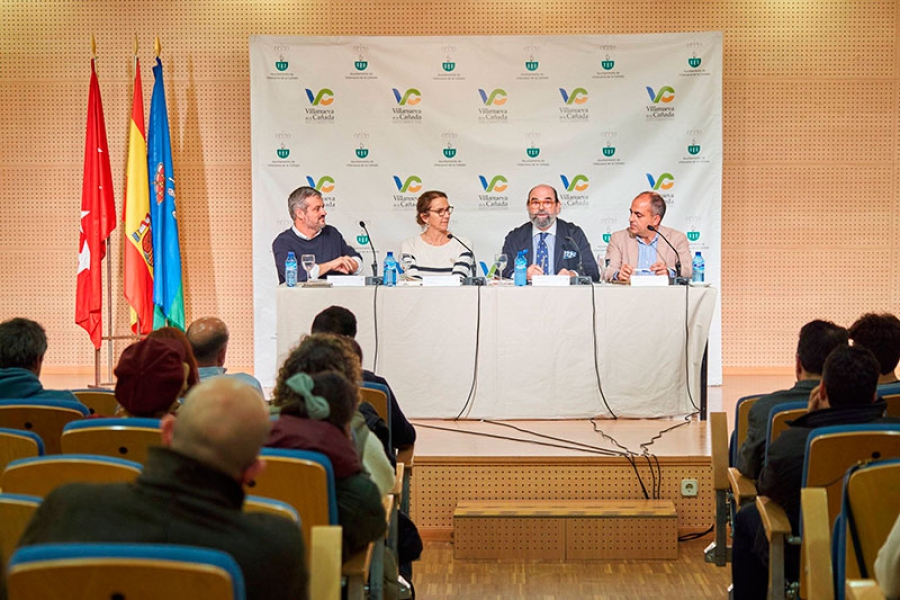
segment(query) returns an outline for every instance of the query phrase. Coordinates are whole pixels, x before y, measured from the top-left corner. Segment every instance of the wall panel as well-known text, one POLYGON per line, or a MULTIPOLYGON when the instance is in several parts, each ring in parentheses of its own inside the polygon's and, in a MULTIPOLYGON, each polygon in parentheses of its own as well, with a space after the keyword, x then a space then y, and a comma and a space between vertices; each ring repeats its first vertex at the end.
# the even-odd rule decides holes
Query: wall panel
MULTIPOLYGON (((52 344, 46 367, 91 366, 94 356, 86 334, 74 324, 75 271, 91 32, 97 38, 98 61, 118 206, 122 206, 126 139, 133 73, 132 50, 137 33, 146 106, 149 110, 153 36, 161 36, 174 153, 185 273, 187 319, 218 313, 232 328, 230 367, 247 369, 252 363, 252 307, 250 303, 250 153, 248 36, 252 34, 331 35, 523 35, 722 30, 725 38, 722 310, 724 367, 785 366, 791 364, 797 330, 805 320, 821 316, 847 324, 866 309, 900 312, 900 173, 900 50, 897 45, 899 3, 889 0, 783 2, 656 0, 505 0, 491 1, 409 0, 222 1, 0 0, 0 229, 0 319, 23 314, 46 324, 52 344)), ((121 296, 121 227, 112 236, 113 322, 117 333, 127 333, 128 310, 121 296)))

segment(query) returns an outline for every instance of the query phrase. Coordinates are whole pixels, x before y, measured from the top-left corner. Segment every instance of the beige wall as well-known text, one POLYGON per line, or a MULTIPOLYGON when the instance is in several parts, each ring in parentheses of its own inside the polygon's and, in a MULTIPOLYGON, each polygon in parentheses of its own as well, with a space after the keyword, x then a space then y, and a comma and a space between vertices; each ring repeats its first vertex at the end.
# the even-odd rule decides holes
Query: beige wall
MULTIPOLYGON (((709 1, 531 0, 177 1, 0 1, 0 319, 25 315, 46 324, 50 338, 47 368, 91 366, 94 354, 86 333, 74 324, 75 273, 91 32, 97 39, 99 67, 118 207, 122 205, 126 134, 130 111, 133 43, 137 33, 144 85, 145 108, 149 108, 153 35, 161 38, 176 173, 187 319, 215 313, 225 319, 233 330, 229 364, 236 368, 252 365, 251 205, 248 38, 249 34, 372 35, 580 34, 722 30, 725 44, 722 309, 724 366, 729 369, 789 365, 797 330, 807 319, 823 317, 848 325, 864 310, 900 312, 900 201, 894 182, 900 179, 898 30, 900 11, 896 1, 709 1)), ((128 331, 128 307, 121 298, 121 224, 112 237, 113 320, 117 334, 128 331)))

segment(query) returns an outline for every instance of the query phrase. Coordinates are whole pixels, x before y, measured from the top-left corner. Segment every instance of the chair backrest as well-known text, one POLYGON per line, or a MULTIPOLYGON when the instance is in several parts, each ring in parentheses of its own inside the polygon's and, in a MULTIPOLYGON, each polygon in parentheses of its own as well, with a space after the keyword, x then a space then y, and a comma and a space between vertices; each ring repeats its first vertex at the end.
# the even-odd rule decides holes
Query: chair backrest
POLYGON ((142 465, 136 462, 109 457, 86 455, 54 455, 22 459, 11 462, 3 473, 0 488, 6 493, 27 494, 43 498, 57 486, 69 483, 110 483, 131 482, 141 473, 142 465))
POLYGON ((386 423, 390 428, 390 404, 386 392, 369 386, 379 385, 379 387, 385 387, 378 384, 364 383, 360 389, 360 393, 362 401, 367 402, 372 405, 378 414, 386 423))
POLYGON ((733 466, 736 464, 737 452, 746 439, 748 430, 748 416, 751 406, 764 394, 757 394, 739 398, 735 407, 735 416, 733 442, 731 448, 730 464, 733 466))
POLYGON ((75 390, 71 390, 77 399, 89 409, 91 415, 95 415, 112 417, 116 415, 118 406, 115 396, 114 391, 105 389, 79 389, 75 390))
POLYGON ((195 547, 154 544, 71 544, 46 544, 19 548, 12 557, 8 572, 9 600, 30 600, 112 598, 126 598, 130 600, 183 600, 201 598, 208 600, 244 600, 245 586, 242 572, 233 558, 223 551, 195 547))
POLYGON ((0 428, 0 474, 5 469, 7 464, 12 461, 17 459, 43 455, 44 453, 44 445, 42 440, 39 435, 33 432, 18 429, 0 428))
POLYGON ((283 501, 272 498, 252 495, 246 495, 243 507, 244 512, 253 512, 279 516, 292 521, 300 527, 301 521, 299 513, 289 504, 283 501))
POLYGON ((145 418, 109 418, 107 419, 90 419, 68 423, 64 428, 61 439, 61 449, 64 454, 90 454, 123 458, 145 464, 149 448, 162 445, 161 437, 160 420, 145 418))
POLYGON ((26 495, 0 493, 0 569, 4 570, 8 561, 15 549, 22 534, 35 511, 40 504, 42 499, 38 497, 26 495))
POLYGON ((872 578, 874 562, 879 550, 883 546, 900 512, 900 459, 891 459, 852 467, 845 476, 841 512, 836 524, 833 544, 836 561, 835 570, 836 580, 841 582, 837 596, 843 598, 843 582, 849 579, 872 578), (863 564, 866 573, 861 572, 859 563, 863 564), (853 530, 855 530, 858 549, 854 541, 853 530))
POLYGON ((900 417, 900 394, 895 394, 891 395, 883 396, 883 400, 886 402, 887 406, 886 412, 887 416, 896 417, 900 417))
POLYGON ((266 468, 248 487, 252 494, 276 499, 288 503, 299 513, 305 541, 309 548, 312 527, 319 525, 338 525, 338 517, 334 475, 330 461, 324 454, 309 451, 263 448, 260 454, 262 459, 266 461, 266 468))
POLYGON ((808 411, 808 402, 802 401, 786 402, 773 406, 769 413, 766 437, 765 456, 765 460, 768 461, 768 450, 772 443, 779 437, 782 432, 788 428, 788 422, 792 421, 808 411))
POLYGON ((40 436, 44 442, 46 454, 57 454, 61 453, 60 439, 63 428, 68 422, 81 419, 89 415, 89 409, 79 402, 60 400, 8 400, 0 400, 0 427, 32 431, 40 436))
POLYGON ((727 417, 725 412, 712 412, 709 416, 709 426, 711 434, 711 447, 714 489, 719 490, 725 490, 729 489, 728 473, 728 444, 727 417))
POLYGON ((825 487, 828 494, 829 518, 829 526, 832 526, 841 508, 843 477, 847 470, 855 464, 890 458, 900 458, 900 424, 872 424, 844 425, 824 427, 814 430, 808 438, 803 473, 804 487, 825 487))

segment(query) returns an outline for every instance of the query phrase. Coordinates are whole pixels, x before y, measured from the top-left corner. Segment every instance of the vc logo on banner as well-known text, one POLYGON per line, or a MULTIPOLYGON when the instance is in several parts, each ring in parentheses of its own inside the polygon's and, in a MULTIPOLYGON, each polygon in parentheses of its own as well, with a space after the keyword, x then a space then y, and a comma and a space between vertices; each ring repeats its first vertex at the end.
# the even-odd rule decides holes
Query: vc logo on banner
POLYGON ((321 193, 326 194, 335 190, 335 181, 331 176, 323 176, 316 182, 312 176, 306 176, 309 186, 317 190, 321 193))
POLYGON ((500 193, 506 191, 508 187, 508 181, 503 175, 496 175, 488 182, 485 176, 480 175, 479 178, 481 185, 484 191, 490 193, 500 193))
POLYGON ((588 93, 584 88, 578 87, 573 89, 571 93, 569 93, 563 88, 559 88, 562 98, 566 105, 570 105, 575 104, 580 105, 585 104, 588 100, 588 93))
POLYGON ((411 88, 402 93, 397 89, 393 87, 393 93, 398 105, 403 106, 416 106, 421 102, 422 96, 421 92, 415 88, 411 88))
POLYGON ((396 187, 399 192, 404 193, 408 192, 415 193, 420 191, 422 187, 422 179, 415 175, 412 175, 403 180, 399 177, 395 175, 393 179, 396 187))
POLYGON ((334 95, 333 91, 327 88, 324 88, 315 93, 311 89, 307 88, 305 89, 309 101, 312 106, 330 106, 334 100, 334 95))
POLYGON ((571 192, 577 191, 580 192, 587 190, 589 186, 589 179, 583 174, 574 175, 570 183, 566 175, 560 175, 561 182, 566 191, 571 192))
POLYGON ((499 88, 495 89, 488 94, 485 90, 479 88, 478 92, 485 106, 501 106, 505 104, 508 98, 507 93, 505 90, 499 88))
POLYGON ((656 93, 650 86, 646 86, 646 89, 651 100, 654 104, 663 103, 671 103, 675 98, 675 90, 670 86, 664 86, 656 93))
POLYGON ((665 172, 658 176, 658 178, 654 178, 651 173, 646 173, 647 180, 653 190, 670 190, 674 185, 675 180, 672 174, 665 172))

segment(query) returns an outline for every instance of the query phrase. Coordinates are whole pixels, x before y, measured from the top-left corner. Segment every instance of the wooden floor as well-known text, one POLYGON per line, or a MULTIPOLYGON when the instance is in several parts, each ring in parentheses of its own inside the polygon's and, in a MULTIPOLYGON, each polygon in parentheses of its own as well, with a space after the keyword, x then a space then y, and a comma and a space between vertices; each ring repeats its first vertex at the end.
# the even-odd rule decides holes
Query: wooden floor
POLYGON ((427 541, 421 561, 414 563, 414 582, 418 598, 423 600, 442 599, 514 600, 521 599, 560 600, 589 599, 619 600, 630 599, 664 599, 726 598, 731 578, 729 566, 721 568, 703 562, 703 550, 711 540, 711 535, 698 540, 679 543, 679 558, 674 561, 569 561, 565 563, 515 560, 503 561, 454 561, 451 542, 427 541))

